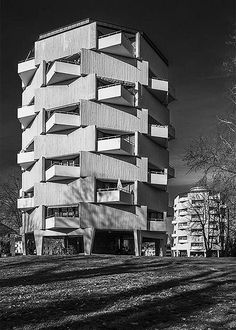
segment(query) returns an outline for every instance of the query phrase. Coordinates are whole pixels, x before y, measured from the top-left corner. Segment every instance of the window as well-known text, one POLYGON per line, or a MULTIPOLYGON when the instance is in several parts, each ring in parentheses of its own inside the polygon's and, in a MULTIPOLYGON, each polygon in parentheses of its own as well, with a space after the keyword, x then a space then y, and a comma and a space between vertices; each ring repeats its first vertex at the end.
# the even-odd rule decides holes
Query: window
POLYGON ((183 240, 187 240, 187 236, 179 236, 178 240, 180 241, 183 240))

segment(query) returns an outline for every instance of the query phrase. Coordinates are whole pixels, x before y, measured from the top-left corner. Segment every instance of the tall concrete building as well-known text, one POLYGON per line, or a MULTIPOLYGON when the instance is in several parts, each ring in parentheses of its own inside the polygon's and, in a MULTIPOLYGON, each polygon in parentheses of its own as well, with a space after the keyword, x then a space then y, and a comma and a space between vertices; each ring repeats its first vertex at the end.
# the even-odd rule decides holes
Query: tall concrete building
POLYGON ((174 170, 169 164, 168 141, 174 137, 174 129, 170 124, 170 115, 167 106, 174 98, 173 91, 168 81, 168 62, 143 32, 85 18, 85 20, 40 35, 27 59, 18 65, 18 72, 22 81, 22 105, 18 110, 18 118, 22 126, 22 149, 17 156, 17 161, 22 169, 22 187, 18 201, 18 208, 22 210, 23 225, 21 229, 24 245, 24 253, 50 254, 71 253, 126 253, 139 255, 152 247, 152 254, 165 255, 166 239, 166 228, 165 219, 168 206, 168 196, 167 187, 168 179, 174 177, 174 170))
POLYGON ((213 194, 204 188, 202 187, 194 187, 187 193, 178 195, 174 201, 174 217, 172 223, 174 227, 172 236, 173 238, 173 246, 172 248, 173 256, 206 256, 206 250, 209 248, 211 255, 219 256, 221 248, 222 234, 224 237, 224 218, 221 211, 220 196, 219 194, 213 194), (204 240, 204 234, 206 238, 207 249, 204 240))

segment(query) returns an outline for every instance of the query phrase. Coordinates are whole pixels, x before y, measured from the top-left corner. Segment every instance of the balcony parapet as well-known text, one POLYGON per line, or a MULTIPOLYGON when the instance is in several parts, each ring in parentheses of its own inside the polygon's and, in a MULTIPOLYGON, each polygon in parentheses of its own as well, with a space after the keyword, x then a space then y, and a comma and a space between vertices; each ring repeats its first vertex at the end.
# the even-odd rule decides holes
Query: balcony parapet
POLYGON ((155 185, 162 186, 166 187, 168 179, 167 170, 163 170, 165 171, 149 171, 148 174, 148 182, 151 184, 155 185))
POLYGON ((60 217, 54 216, 52 217, 47 217, 45 220, 45 229, 51 230, 56 229, 73 229, 80 228, 80 218, 78 217, 60 217))
POLYGON ((75 179, 80 177, 80 167, 79 165, 75 165, 71 166, 58 164, 52 164, 52 166, 47 169, 45 173, 46 179, 46 181, 56 181, 70 179, 75 179))
POLYGON ((26 169, 35 163, 37 161, 34 158, 34 151, 30 151, 24 152, 26 151, 21 151, 21 152, 17 154, 17 164, 18 164, 24 169, 26 169))
POLYGON ((97 151, 99 152, 115 154, 133 155, 134 153, 134 143, 132 143, 129 137, 130 136, 126 136, 116 135, 117 136, 112 136, 100 138, 98 140, 97 147, 97 151))
POLYGON ((35 107, 34 105, 31 105, 27 106, 19 107, 17 110, 17 117, 21 124, 23 129, 26 129, 27 127, 30 123, 35 117, 36 116, 35 107))
POLYGON ((108 188, 104 189, 98 189, 97 194, 97 203, 116 204, 125 204, 132 205, 133 203, 133 194, 129 192, 124 189, 112 188, 108 188))
POLYGON ((135 106, 135 96, 133 92, 125 87, 120 83, 116 83, 112 84, 98 87, 98 101, 106 103, 108 103, 127 106, 131 107, 135 106))
POLYGON ((55 61, 47 73, 46 77, 46 81, 47 85, 50 85, 76 78, 81 76, 80 64, 76 64, 66 61, 55 61))
POLYGON ((34 202, 34 197, 22 197, 18 199, 17 200, 17 208, 23 210, 29 210, 35 207, 34 202))
POLYGON ((33 58, 31 58, 24 61, 18 63, 18 73, 22 81, 23 88, 24 87, 26 87, 29 83, 33 77, 37 69, 36 65, 35 64, 35 59, 33 58))
POLYGON ((54 133, 60 131, 64 131, 69 129, 73 129, 81 126, 81 118, 79 114, 77 113, 63 111, 59 111, 53 113, 46 123, 46 132, 49 133, 54 133))
POLYGON ((104 35, 99 36, 98 41, 98 49, 101 51, 108 53, 115 54, 121 56, 130 57, 134 57, 134 49, 130 41, 125 35, 122 31, 115 31, 115 32, 104 35))

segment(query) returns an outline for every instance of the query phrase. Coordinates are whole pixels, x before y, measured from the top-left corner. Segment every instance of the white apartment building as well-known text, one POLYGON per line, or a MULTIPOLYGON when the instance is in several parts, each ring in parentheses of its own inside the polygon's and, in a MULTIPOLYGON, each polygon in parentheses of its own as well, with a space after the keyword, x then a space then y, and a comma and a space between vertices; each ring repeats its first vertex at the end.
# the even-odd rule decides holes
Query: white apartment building
POLYGON ((166 228, 165 219, 168 207, 168 196, 167 189, 168 179, 174 177, 174 169, 169 166, 168 142, 176 135, 174 129, 170 124, 169 103, 174 100, 174 92, 168 81, 168 62, 143 32, 89 19, 81 21, 40 35, 28 57, 18 65, 18 73, 22 81, 22 103, 18 110, 18 116, 22 129, 22 149, 17 156, 17 161, 22 169, 22 187, 18 201, 18 208, 22 210, 22 226, 21 230, 24 253, 51 254, 76 253, 125 253, 139 255, 146 252, 146 247, 151 245, 155 255, 165 255, 166 243, 166 228))
POLYGON ((222 234, 223 227, 222 225, 224 220, 220 212, 220 198, 219 194, 211 194, 209 191, 202 187, 194 187, 187 193, 181 194, 176 197, 174 201, 174 215, 172 223, 174 227, 172 236, 173 238, 172 254, 176 257, 181 256, 206 256, 206 246, 204 242, 204 235, 205 235, 210 249, 211 255, 218 257, 221 249, 220 238, 222 234))

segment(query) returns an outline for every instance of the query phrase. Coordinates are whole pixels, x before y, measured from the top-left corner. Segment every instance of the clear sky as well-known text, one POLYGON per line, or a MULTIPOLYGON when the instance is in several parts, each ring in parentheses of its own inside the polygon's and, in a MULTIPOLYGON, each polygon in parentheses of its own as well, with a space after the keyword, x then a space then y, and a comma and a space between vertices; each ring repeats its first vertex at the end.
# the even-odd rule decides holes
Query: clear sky
POLYGON ((227 98, 227 89, 230 83, 230 79, 222 69, 222 63, 232 54, 232 50, 226 43, 233 31, 236 20, 236 0, 158 0, 152 1, 72 0, 30 1, 0 0, 0 22, 1 26, 0 37, 0 80, 0 176, 4 176, 7 171, 16 165, 16 154, 21 148, 21 132, 20 125, 16 118, 16 109, 21 105, 21 82, 17 75, 17 63, 25 58, 39 34, 88 17, 138 29, 145 32, 169 60, 170 66, 170 81, 176 89, 177 101, 170 104, 171 120, 176 129, 176 140, 170 143, 170 162, 176 169, 176 179, 170 180, 170 198, 194 184, 197 179, 197 175, 193 173, 187 174, 187 169, 182 160, 185 148, 194 137, 213 134, 216 123, 216 116, 222 114, 230 109, 230 103, 227 98))

